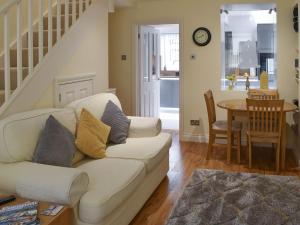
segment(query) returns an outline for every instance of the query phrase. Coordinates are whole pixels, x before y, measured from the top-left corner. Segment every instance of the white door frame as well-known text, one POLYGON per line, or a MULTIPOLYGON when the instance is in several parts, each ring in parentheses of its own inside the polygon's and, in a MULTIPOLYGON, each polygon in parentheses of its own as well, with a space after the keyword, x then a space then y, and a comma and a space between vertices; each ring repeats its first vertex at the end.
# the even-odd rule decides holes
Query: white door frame
POLYGON ((139 57, 138 35, 139 31, 138 27, 141 26, 153 25, 170 24, 179 24, 179 49, 180 54, 179 56, 180 60, 179 71, 180 74, 179 79, 179 139, 182 140, 183 138, 184 119, 183 102, 183 98, 184 88, 183 87, 184 79, 183 52, 183 45, 184 41, 183 30, 183 22, 176 20, 172 21, 168 21, 156 22, 158 21, 150 22, 152 21, 142 23, 134 24, 132 28, 132 57, 132 72, 133 70, 132 77, 132 95, 131 93, 132 99, 132 111, 134 115, 140 115, 139 108, 140 110, 140 83, 139 64, 139 60, 138 55, 139 57))

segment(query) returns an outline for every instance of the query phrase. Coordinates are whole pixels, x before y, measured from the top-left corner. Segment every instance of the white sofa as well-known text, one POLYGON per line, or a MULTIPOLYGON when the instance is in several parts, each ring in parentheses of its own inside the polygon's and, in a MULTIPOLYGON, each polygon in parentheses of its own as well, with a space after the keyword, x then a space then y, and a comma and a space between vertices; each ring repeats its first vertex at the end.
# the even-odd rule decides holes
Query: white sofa
POLYGON ((108 146, 106 153, 106 158, 97 160, 86 158, 75 164, 73 168, 68 168, 37 164, 31 162, 36 144, 40 133, 44 126, 46 120, 51 114, 73 133, 75 133, 76 122, 83 106, 100 119, 107 102, 111 100, 121 108, 120 102, 114 94, 105 93, 89 97, 73 102, 63 109, 43 109, 17 114, 0 121, 0 193, 16 193, 21 196, 34 199, 71 205, 74 209, 76 224, 83 225, 91 224, 106 225, 128 225, 165 176, 169 168, 169 149, 171 145, 171 134, 161 133, 161 123, 159 119, 130 117, 131 121, 129 136, 125 144, 108 146))

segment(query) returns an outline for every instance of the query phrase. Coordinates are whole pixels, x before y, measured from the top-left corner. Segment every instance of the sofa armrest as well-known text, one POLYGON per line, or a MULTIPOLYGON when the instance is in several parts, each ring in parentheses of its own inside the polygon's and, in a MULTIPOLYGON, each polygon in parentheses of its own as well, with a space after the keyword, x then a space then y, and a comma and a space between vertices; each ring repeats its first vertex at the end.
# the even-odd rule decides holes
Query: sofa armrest
POLYGON ((131 120, 128 137, 131 138, 148 137, 152 137, 158 135, 161 131, 161 121, 159 118, 141 117, 130 117, 130 116, 127 118, 131 120))
POLYGON ((1 164, 0 167, 0 190, 12 193, 16 193, 21 197, 43 201, 52 202, 74 206, 79 201, 81 197, 87 190, 89 179, 87 174, 76 168, 69 168, 46 165, 28 162, 19 162, 21 163, 1 164))

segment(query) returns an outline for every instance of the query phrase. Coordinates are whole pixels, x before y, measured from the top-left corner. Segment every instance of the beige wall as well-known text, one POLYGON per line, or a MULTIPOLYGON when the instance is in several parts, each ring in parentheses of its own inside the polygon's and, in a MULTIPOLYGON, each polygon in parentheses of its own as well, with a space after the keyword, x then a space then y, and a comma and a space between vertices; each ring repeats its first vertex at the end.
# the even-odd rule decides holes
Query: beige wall
MULTIPOLYGON (((216 102, 223 99, 244 97, 247 93, 239 92, 221 91, 220 82, 221 70, 220 15, 219 11, 222 4, 227 3, 249 3, 250 0, 158 0, 156 1, 141 1, 133 8, 117 9, 115 14, 110 14, 109 19, 109 52, 110 56, 109 73, 109 85, 116 88, 119 97, 125 110, 129 114, 133 114, 134 96, 134 84, 135 76, 134 72, 133 31, 134 25, 141 24, 180 23, 182 42, 181 62, 182 76, 181 83, 183 130, 183 134, 200 136, 208 133, 208 122, 203 94, 206 89, 212 89, 214 93, 216 102), (192 33, 199 26, 207 27, 212 32, 212 41, 207 47, 197 47, 192 41, 192 33), (191 119, 200 119, 200 127, 194 127, 189 124, 191 119), (128 61, 121 61, 121 54, 127 54, 128 61), (191 54, 196 54, 198 59, 194 60, 189 59, 191 54)), ((278 87, 281 96, 289 101, 297 97, 298 92, 294 77, 294 58, 296 57, 297 35, 292 29, 292 8, 295 2, 294 0, 273 0, 277 4, 278 26, 278 87)), ((223 119, 227 117, 225 111, 218 109, 218 118, 223 119)), ((258 0, 252 0, 251 2, 263 2, 258 0)))
POLYGON ((24 86, 20 91, 12 103, 1 117, 4 117, 13 113, 29 110, 33 108, 37 108, 52 107, 54 102, 53 82, 55 77, 60 76, 69 76, 87 73, 96 73, 95 82, 95 92, 98 93, 108 88, 108 23, 107 0, 99 0, 94 2, 90 8, 86 11, 78 21, 52 50, 47 56, 32 78, 32 79, 25 81, 24 86))
MULTIPOLYGON (((96 73, 95 83, 95 92, 98 93, 107 89, 108 89, 108 20, 107 5, 104 0, 99 0, 97 10, 93 8, 93 12, 89 13, 88 17, 84 18, 81 25, 77 28, 78 32, 73 39, 72 43, 68 43, 68 45, 73 45, 74 53, 65 65, 57 71, 56 76, 69 76, 87 73, 96 73), (99 2, 103 2, 100 5, 99 2)), ((54 86, 52 82, 47 90, 35 105, 35 108, 54 107, 54 86)), ((62 51, 60 57, 65 57, 62 51)))

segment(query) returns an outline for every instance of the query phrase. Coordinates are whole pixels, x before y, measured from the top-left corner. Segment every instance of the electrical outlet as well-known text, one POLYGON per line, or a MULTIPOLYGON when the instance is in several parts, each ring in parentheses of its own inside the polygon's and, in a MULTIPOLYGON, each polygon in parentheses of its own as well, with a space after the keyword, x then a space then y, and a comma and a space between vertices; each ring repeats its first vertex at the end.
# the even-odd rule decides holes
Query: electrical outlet
POLYGON ((190 125, 193 126, 199 126, 200 125, 200 121, 198 120, 190 120, 190 125))

